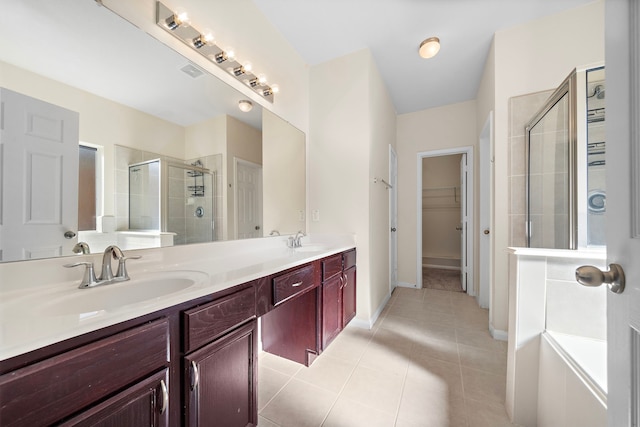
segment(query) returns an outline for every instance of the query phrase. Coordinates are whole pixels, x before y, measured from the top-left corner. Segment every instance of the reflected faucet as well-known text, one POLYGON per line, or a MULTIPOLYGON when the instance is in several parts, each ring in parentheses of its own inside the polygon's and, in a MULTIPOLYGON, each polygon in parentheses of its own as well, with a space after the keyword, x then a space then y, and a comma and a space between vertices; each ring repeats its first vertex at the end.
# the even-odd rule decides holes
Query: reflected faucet
POLYGON ((76 243, 72 250, 73 253, 85 255, 90 254, 90 250, 89 245, 85 242, 79 242, 77 243, 76 243))
POLYGON ((270 232, 269 236, 273 236, 275 235, 280 236, 280 232, 279 231, 274 229, 270 232))

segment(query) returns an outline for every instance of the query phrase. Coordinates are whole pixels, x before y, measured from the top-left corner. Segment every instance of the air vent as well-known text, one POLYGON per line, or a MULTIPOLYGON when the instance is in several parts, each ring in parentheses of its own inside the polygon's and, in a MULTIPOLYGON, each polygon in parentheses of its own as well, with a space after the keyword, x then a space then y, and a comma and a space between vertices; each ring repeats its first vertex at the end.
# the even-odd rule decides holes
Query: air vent
POLYGON ((181 72, 182 71, 194 79, 199 77, 205 73, 199 68, 193 64, 190 63, 181 68, 181 72))

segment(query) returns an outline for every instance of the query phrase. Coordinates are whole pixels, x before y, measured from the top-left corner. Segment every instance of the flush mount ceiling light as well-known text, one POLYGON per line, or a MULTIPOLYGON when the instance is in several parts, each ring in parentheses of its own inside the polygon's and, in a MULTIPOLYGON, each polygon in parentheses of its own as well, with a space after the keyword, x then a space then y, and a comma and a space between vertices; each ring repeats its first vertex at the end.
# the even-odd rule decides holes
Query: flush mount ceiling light
POLYGON ((421 57, 426 59, 434 57, 440 50, 440 41, 438 37, 430 37, 421 42, 419 48, 419 54, 421 57))
POLYGON ((248 112, 252 110, 253 106, 252 102, 248 100, 240 100, 238 103, 238 105, 239 109, 243 112, 248 112))
MULTIPOLYGON (((210 29, 199 30, 193 26, 187 12, 183 9, 178 8, 173 11, 158 0, 156 21, 157 25, 204 57, 210 62, 225 70, 238 80, 252 89, 256 93, 272 103, 274 99, 274 94, 278 92, 278 86, 267 82, 265 77, 261 74, 252 72, 251 64, 247 62, 242 63, 235 58, 235 53, 232 48, 227 47, 223 48, 214 38, 213 33, 210 29)), ((252 106, 250 102, 249 103, 249 111, 252 106)))

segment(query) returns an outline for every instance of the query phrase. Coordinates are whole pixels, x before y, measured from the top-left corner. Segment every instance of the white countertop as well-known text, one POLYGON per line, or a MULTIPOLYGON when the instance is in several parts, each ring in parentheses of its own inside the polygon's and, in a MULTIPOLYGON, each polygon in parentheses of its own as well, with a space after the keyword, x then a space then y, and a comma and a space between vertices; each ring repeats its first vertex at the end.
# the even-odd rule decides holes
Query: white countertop
POLYGON ((314 236, 302 238, 303 248, 299 250, 286 248, 286 236, 149 249, 142 251, 126 251, 125 255, 142 255, 142 260, 128 260, 127 265, 131 281, 86 289, 77 289, 85 267, 63 268, 64 264, 80 261, 93 261, 98 275, 102 261, 102 254, 8 263, 0 264, 0 360, 4 360, 42 347, 217 292, 262 277, 356 247, 353 235, 314 236), (204 278, 202 283, 163 296, 126 305, 111 304, 110 309, 62 314, 56 311, 55 306, 67 298, 84 297, 89 293, 98 300, 115 295, 120 289, 126 296, 127 286, 134 286, 136 280, 163 276, 177 276, 182 275, 204 278))

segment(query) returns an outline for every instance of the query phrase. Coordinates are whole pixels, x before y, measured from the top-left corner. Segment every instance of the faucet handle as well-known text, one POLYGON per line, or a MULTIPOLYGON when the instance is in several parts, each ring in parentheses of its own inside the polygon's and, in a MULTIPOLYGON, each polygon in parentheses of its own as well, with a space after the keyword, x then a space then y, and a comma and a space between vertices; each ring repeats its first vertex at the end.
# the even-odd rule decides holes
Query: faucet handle
POLYGON ((119 262, 117 271, 116 275, 116 279, 123 281, 129 280, 129 276, 126 267, 126 261, 130 259, 139 259, 142 257, 139 255, 135 255, 131 256, 127 256, 129 257, 124 256, 119 258, 119 262))
POLYGON ((95 274, 94 266, 92 262, 75 262, 77 263, 65 264, 64 267, 67 268, 71 268, 79 266, 86 266, 85 271, 83 277, 79 286, 79 288, 86 288, 94 286, 98 283, 95 274))

